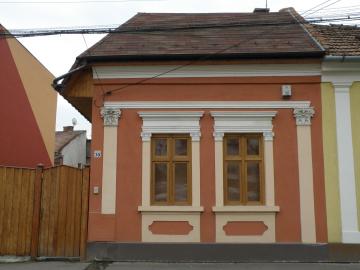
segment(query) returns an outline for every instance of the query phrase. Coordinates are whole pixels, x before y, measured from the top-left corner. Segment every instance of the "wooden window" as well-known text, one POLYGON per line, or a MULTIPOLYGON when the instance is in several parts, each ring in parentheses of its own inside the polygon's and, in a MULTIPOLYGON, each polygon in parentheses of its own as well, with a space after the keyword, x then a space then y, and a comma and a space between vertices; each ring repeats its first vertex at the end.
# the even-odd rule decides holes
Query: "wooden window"
POLYGON ((151 205, 191 205, 191 150, 190 137, 187 135, 162 135, 152 135, 151 144, 151 157, 152 161, 151 184, 151 205))
POLYGON ((256 134, 228 134, 224 136, 224 202, 228 205, 249 205, 264 204, 264 181, 263 148, 263 140, 262 135, 256 134))

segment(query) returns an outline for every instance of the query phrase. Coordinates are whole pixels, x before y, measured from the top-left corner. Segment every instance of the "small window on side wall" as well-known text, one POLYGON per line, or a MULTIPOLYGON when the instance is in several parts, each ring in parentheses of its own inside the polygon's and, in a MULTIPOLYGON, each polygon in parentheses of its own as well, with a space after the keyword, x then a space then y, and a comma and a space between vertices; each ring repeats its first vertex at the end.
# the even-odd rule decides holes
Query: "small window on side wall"
POLYGON ((224 139, 224 201, 226 205, 258 205, 264 203, 264 175, 263 152, 263 139, 261 134, 225 134, 224 139))
POLYGON ((151 159, 152 163, 151 182, 151 205, 191 205, 191 154, 190 139, 189 135, 167 135, 158 134, 152 136, 151 143, 151 159))

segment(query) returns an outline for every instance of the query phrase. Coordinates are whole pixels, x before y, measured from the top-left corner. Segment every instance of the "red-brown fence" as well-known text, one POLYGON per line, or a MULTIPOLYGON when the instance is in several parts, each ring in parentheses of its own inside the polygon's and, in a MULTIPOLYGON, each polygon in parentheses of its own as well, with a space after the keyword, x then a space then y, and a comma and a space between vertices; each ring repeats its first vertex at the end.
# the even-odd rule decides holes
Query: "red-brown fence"
POLYGON ((85 257, 88 209, 89 175, 89 168, 79 169, 66 166, 60 166, 46 169, 40 168, 32 169, 5 167, 0 167, 0 255, 7 255, 41 257, 85 257))

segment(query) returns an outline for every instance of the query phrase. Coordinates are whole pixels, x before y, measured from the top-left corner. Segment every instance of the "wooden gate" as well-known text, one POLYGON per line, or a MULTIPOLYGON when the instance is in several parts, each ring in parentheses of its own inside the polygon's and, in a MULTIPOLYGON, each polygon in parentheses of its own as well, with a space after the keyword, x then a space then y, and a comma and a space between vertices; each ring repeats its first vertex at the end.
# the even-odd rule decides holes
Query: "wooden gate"
POLYGON ((89 168, 80 169, 66 166, 60 166, 46 169, 41 168, 31 169, 0 167, 0 255, 10 255, 40 257, 85 257, 88 209, 89 175, 89 168))
POLYGON ((26 256, 30 255, 33 214, 34 186, 36 170, 32 169, 12 168, 0 167, 0 255, 11 255, 26 256))

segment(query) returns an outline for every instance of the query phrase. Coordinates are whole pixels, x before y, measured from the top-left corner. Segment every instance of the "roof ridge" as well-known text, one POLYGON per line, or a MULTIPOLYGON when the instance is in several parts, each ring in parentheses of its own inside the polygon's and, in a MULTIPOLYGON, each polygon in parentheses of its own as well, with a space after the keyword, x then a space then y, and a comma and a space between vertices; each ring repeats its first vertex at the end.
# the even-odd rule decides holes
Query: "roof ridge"
POLYGON ((303 29, 310 39, 323 51, 325 51, 325 49, 319 41, 314 37, 306 26, 308 23, 295 9, 291 7, 284 10, 285 11, 289 13, 299 24, 303 29))

